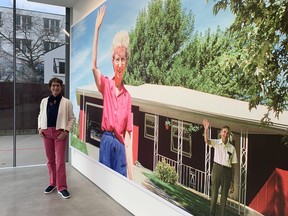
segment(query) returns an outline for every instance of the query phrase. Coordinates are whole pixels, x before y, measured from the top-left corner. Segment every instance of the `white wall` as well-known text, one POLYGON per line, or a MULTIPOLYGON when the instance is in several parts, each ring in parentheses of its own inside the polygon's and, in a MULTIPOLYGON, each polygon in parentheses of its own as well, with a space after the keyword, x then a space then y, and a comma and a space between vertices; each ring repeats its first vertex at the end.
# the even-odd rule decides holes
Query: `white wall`
POLYGON ((165 200, 146 189, 138 184, 119 174, 111 170, 105 166, 94 160, 90 157, 79 151, 71 146, 71 162, 72 166, 81 172, 85 176, 93 182, 115 200, 133 214, 138 216, 157 215, 174 216, 185 215, 190 216, 192 215, 165 200))
MULTIPOLYGON (((125 208, 133 214, 138 216, 157 215, 173 216, 184 215, 192 215, 156 195, 143 187, 111 170, 93 159, 70 146, 70 157, 72 166, 93 182, 125 208)), ((97 1, 83 0, 76 2, 71 12, 72 16, 71 21, 71 25, 75 24, 105 1, 99 0, 97 1)))
POLYGON ((55 58, 64 59, 65 59, 66 55, 65 57, 66 50, 65 49, 65 45, 60 46, 44 54, 44 83, 49 83, 49 80, 52 78, 56 77, 62 80, 63 82, 64 85, 65 83, 65 74, 55 74, 53 70, 53 62, 55 58))
POLYGON ((106 1, 104 0, 97 0, 93 1, 89 0, 81 0, 76 2, 72 9, 72 16, 71 25, 72 25, 78 22, 84 17, 88 14, 90 13, 96 8, 104 2, 106 1))

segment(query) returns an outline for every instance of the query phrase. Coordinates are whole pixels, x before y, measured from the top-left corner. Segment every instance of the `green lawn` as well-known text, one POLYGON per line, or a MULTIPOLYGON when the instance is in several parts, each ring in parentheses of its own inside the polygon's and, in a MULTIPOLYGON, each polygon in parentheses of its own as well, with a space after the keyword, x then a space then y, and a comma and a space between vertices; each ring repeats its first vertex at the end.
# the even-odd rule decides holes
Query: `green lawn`
MULTIPOLYGON (((209 215, 210 201, 203 197, 198 195, 178 184, 174 185, 168 184, 160 180, 153 175, 153 173, 149 173, 143 172, 143 174, 151 181, 143 183, 144 187, 170 202, 179 207, 185 210, 194 216, 205 216, 209 215)), ((71 145, 75 148, 88 155, 87 147, 85 142, 80 141, 76 136, 71 136, 71 145)), ((226 216, 239 216, 239 215, 227 209, 226 216)))
POLYGON ((87 148, 86 143, 79 140, 76 136, 72 135, 71 138, 70 142, 73 147, 88 155, 88 151, 87 148))
MULTIPOLYGON (((183 187, 179 185, 174 185, 168 184, 160 180, 150 173, 142 173, 152 182, 143 186, 146 186, 146 188, 160 196, 172 203, 182 208, 194 216, 205 216, 209 215, 210 201, 205 198, 198 195, 189 190, 188 190, 183 187)), ((232 212, 227 209, 226 214, 226 216, 237 216, 239 215, 233 212, 232 212)))

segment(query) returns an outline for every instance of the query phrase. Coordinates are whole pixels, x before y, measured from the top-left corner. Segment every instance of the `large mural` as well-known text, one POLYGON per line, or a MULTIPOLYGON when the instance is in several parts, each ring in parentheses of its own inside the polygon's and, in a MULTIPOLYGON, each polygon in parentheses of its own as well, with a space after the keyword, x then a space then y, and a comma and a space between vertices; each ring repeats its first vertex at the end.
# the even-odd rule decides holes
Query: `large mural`
MULTIPOLYGON (((258 211, 264 214, 270 212, 287 212, 287 208, 266 204, 272 200, 280 202, 285 194, 273 191, 265 203, 261 197, 274 184, 287 189, 288 187, 283 181, 279 182, 279 177, 287 176, 287 150, 281 142, 281 138, 284 133, 277 125, 287 125, 282 118, 275 120, 275 128, 258 128, 261 120, 267 109, 261 106, 257 111, 249 111, 246 98, 249 93, 239 85, 243 81, 243 77, 236 77, 241 66, 228 69, 220 65, 229 64, 231 59, 227 57, 235 55, 236 46, 235 37, 226 30, 235 22, 235 16, 228 9, 222 10, 215 16, 213 12, 214 1, 188 0, 148 1, 110 0, 103 3, 106 7, 106 14, 100 29, 98 44, 98 66, 104 76, 111 78, 114 76, 111 60, 112 55, 111 46, 114 35, 121 30, 128 30, 130 38, 130 59, 125 75, 125 84, 132 98, 133 131, 132 138, 133 148, 132 152, 134 176, 132 180, 193 215, 208 215, 210 206, 210 180, 214 150, 204 144, 202 120, 208 118, 211 122, 211 136, 216 138, 221 127, 228 124, 234 132, 230 139, 236 149, 239 161, 234 179, 236 189, 228 197, 227 215, 244 215, 249 211, 257 215, 258 211), (263 162, 270 170, 260 172, 257 160, 264 155, 271 156, 263 162), (269 146, 274 143, 275 155, 269 155, 269 146), (257 183, 252 173, 261 173, 257 183), (260 153, 256 151, 260 144, 265 151, 260 153), (168 179, 160 176, 170 175, 168 179), (235 53, 231 53, 232 47, 235 49, 235 53), (248 152, 254 152, 253 158, 248 152), (223 103, 225 108, 218 106, 223 103)), ((95 22, 99 8, 97 8, 71 27, 71 72, 70 95, 77 120, 71 139, 71 147, 79 150, 97 161, 99 160, 99 145, 102 133, 101 124, 103 101, 102 96, 97 90, 92 71, 92 51, 95 22)))

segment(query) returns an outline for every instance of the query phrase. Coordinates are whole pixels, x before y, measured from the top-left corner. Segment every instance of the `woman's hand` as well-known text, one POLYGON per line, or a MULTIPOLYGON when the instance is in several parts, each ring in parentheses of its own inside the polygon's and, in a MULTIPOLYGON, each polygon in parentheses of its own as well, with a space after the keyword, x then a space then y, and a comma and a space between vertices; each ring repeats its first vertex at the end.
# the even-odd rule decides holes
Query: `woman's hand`
POLYGON ((59 140, 63 140, 68 136, 68 132, 64 130, 59 134, 60 135, 56 138, 59 140))
POLYGON ((45 137, 44 132, 43 134, 43 129, 39 129, 38 132, 41 137, 45 137))
POLYGON ((106 7, 107 6, 103 5, 98 12, 97 15, 95 26, 95 30, 96 29, 98 30, 100 27, 102 23, 103 19, 105 15, 106 7))
POLYGON ((103 19, 105 15, 106 7, 104 4, 100 9, 97 14, 97 17, 95 23, 95 29, 93 46, 92 57, 92 69, 96 85, 98 89, 100 88, 101 84, 101 73, 97 66, 97 55, 98 43, 98 39, 99 29, 102 23, 103 19))

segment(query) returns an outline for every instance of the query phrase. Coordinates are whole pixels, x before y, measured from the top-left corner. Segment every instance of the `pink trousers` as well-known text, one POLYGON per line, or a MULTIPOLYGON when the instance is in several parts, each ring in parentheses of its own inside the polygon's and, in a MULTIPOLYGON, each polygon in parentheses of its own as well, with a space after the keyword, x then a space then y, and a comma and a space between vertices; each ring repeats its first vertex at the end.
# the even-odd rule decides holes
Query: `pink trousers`
POLYGON ((68 136, 63 140, 58 140, 57 138, 63 130, 56 130, 55 128, 51 127, 43 131, 44 136, 43 137, 43 142, 45 147, 45 151, 47 159, 47 165, 50 178, 50 180, 49 185, 56 186, 58 191, 60 191, 64 189, 67 189, 66 174, 66 144, 68 136))

